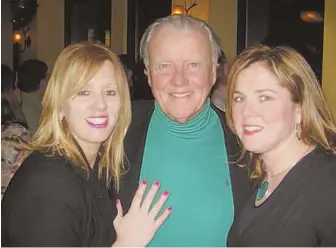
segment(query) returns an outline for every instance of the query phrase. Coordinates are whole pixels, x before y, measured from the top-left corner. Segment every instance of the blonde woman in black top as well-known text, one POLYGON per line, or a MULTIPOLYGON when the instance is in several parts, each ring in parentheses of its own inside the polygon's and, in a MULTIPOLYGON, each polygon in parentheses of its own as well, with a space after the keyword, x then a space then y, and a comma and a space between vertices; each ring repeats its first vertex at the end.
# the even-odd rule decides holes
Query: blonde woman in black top
POLYGON ((228 88, 227 116, 228 122, 231 128, 238 136, 245 149, 250 155, 250 163, 251 177, 257 184, 256 190, 241 212, 237 212, 227 240, 230 246, 336 246, 336 130, 335 124, 313 71, 301 55, 291 48, 285 47, 277 47, 272 49, 266 46, 259 46, 249 48, 240 54, 233 62, 228 76, 229 90, 228 88))
POLYGON ((120 178, 123 172, 123 163, 124 155, 123 140, 130 122, 131 116, 130 102, 126 76, 118 59, 108 48, 98 44, 82 43, 68 46, 62 52, 56 62, 42 103, 43 107, 39 127, 30 144, 21 146, 25 151, 23 162, 7 188, 2 203, 2 246, 146 246, 160 226, 169 215, 171 208, 166 209, 159 213, 168 196, 168 191, 164 192, 156 203, 150 208, 152 202, 159 187, 159 182, 155 182, 145 197, 146 181, 141 182, 132 203, 131 210, 123 217, 121 202, 115 197, 120 187, 120 178), (109 188, 112 182, 113 188, 109 188))

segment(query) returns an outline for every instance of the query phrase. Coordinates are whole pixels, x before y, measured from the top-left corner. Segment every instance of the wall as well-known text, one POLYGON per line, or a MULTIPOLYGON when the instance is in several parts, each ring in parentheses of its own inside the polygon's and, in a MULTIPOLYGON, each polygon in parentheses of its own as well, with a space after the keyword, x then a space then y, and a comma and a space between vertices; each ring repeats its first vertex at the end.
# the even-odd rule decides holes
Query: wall
POLYGON ((64 0, 38 0, 39 7, 37 13, 37 23, 36 27, 37 31, 37 47, 36 52, 37 58, 47 63, 50 71, 53 67, 57 57, 61 51, 64 47, 64 0))
MULTIPOLYGON (((190 14, 195 17, 199 18, 206 21, 214 30, 220 39, 221 40, 221 44, 225 51, 227 57, 230 62, 236 55, 237 45, 237 0, 198 0, 199 5, 192 10, 190 14)), ((172 3, 174 5, 184 5, 184 0, 173 0, 172 3)), ((187 4, 193 3, 193 0, 187 0, 187 4)))
POLYGON ((336 59, 336 45, 335 47, 336 41, 336 0, 325 0, 325 9, 324 32, 324 45, 323 52, 324 50, 323 59, 322 82, 322 86, 325 96, 330 107, 333 113, 334 118, 336 121, 336 75, 335 71, 336 59))
MULTIPOLYGON (((212 0, 198 0, 197 2, 199 5, 191 9, 189 13, 192 16, 196 17, 205 21, 208 22, 209 18, 209 13, 210 1, 212 0)), ((172 5, 179 5, 184 6, 184 0, 173 0, 172 3, 172 5)), ((195 1, 193 0, 186 0, 187 6, 188 7, 195 1)))
MULTIPOLYGON (((64 47, 64 0, 38 0, 39 7, 37 17, 37 58, 46 62, 51 70, 57 57, 64 47)), ((127 0, 112 0, 112 16, 111 31, 112 35, 111 44, 112 50, 117 53, 125 53, 127 49, 127 0)))
MULTIPOLYGON (((9 1, 2 0, 1 3, 1 63, 5 64, 13 68, 13 28, 11 16, 11 10, 9 1)), ((27 32, 27 36, 31 36, 32 41, 31 46, 24 51, 21 55, 21 62, 26 60, 31 59, 36 57, 36 15, 31 22, 26 26, 31 29, 27 32)), ((23 45, 23 41, 19 42, 23 45)), ((21 34, 23 32, 18 32, 21 34)))
MULTIPOLYGON (((40 59, 46 62, 50 70, 52 69, 57 57, 64 47, 64 0, 38 0, 39 6, 37 10, 37 14, 29 25, 30 29, 28 33, 32 39, 32 45, 25 52, 21 54, 21 62, 27 59, 34 58, 40 59)), ((112 18, 111 29, 112 33, 111 46, 112 50, 117 53, 126 53, 127 49, 127 0, 112 0, 112 18)), ((8 1, 2 0, 1 5, 1 63, 5 63, 12 68, 13 62, 13 55, 12 40, 13 36, 12 25, 10 15, 10 6, 8 1)))
POLYGON ((13 26, 11 22, 10 11, 10 5, 8 1, 1 0, 1 5, 1 63, 5 64, 11 67, 13 66, 13 49, 12 42, 13 26))
POLYGON ((237 51, 237 0, 211 0, 209 8, 209 23, 216 33, 220 39, 222 47, 223 47, 228 60, 228 61, 232 61, 236 55, 237 51))
POLYGON ((112 9, 111 38, 111 47, 112 51, 118 54, 125 53, 127 53, 127 11, 128 1, 126 0, 112 0, 112 9))

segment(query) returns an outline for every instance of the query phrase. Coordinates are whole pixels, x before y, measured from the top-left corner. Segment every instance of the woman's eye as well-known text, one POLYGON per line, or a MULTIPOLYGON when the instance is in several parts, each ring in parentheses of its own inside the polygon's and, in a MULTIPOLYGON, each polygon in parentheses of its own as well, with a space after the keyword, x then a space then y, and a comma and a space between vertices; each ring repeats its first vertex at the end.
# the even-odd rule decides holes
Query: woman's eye
POLYGON ((243 101, 243 98, 239 96, 237 96, 233 98, 234 102, 238 102, 236 103, 241 102, 243 101))
POLYGON ((116 91, 114 90, 107 90, 106 92, 105 90, 105 95, 111 96, 115 96, 116 95, 116 91))
POLYGON ((87 96, 91 93, 89 91, 85 90, 81 90, 80 93, 79 91, 77 95, 82 96, 87 96))
POLYGON ((267 101, 271 99, 271 97, 265 95, 261 95, 263 96, 260 96, 260 101, 267 101))

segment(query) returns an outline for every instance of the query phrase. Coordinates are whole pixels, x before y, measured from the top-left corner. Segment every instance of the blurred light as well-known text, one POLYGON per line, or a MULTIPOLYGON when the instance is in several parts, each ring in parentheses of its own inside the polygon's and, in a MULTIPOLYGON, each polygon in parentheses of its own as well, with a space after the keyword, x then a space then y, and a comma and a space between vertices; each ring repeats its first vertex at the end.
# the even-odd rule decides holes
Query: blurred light
POLYGON ((105 42, 104 42, 107 47, 111 47, 111 32, 109 30, 105 30, 105 42))
POLYGON ((323 22, 323 17, 319 12, 315 11, 302 11, 300 15, 301 19, 305 22, 314 23, 319 23, 323 22))
POLYGON ((22 38, 21 34, 17 33, 15 34, 14 35, 14 40, 15 42, 19 42, 22 38))
POLYGON ((172 15, 183 15, 185 11, 183 6, 181 5, 173 5, 172 8, 172 15))

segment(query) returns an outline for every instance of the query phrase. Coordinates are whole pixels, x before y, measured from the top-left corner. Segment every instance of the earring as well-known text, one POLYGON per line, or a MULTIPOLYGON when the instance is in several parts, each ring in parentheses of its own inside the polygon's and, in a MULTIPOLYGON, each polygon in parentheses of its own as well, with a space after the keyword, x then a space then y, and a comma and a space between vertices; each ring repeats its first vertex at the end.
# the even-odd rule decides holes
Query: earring
POLYGON ((298 140, 301 140, 302 136, 302 129, 301 124, 296 124, 296 136, 298 140))

